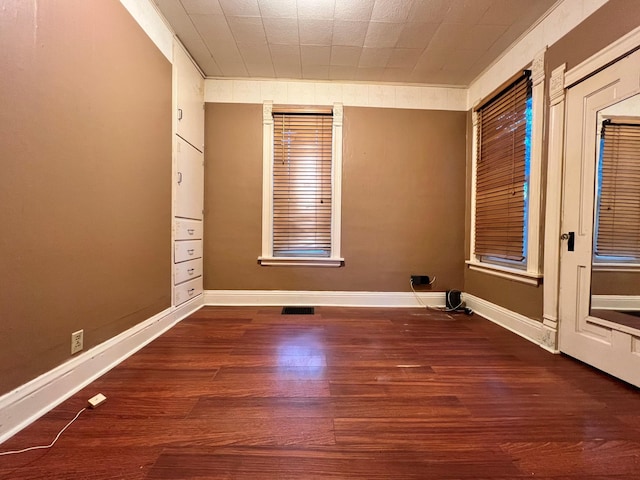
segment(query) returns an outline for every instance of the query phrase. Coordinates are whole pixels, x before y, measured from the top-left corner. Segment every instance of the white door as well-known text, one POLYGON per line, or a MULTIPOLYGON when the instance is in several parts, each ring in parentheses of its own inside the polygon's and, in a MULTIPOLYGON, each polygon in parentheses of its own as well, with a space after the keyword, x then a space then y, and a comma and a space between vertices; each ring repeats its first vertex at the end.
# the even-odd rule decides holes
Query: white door
POLYGON ((595 198, 599 136, 603 111, 628 99, 640 91, 640 51, 619 61, 567 90, 567 104, 565 131, 565 153, 562 224, 563 238, 561 253, 560 280, 560 305, 559 346, 561 351, 635 385, 640 386, 640 330, 617 322, 598 317, 591 307, 591 293, 595 198))
POLYGON ((203 216, 204 176, 204 165, 203 154, 196 149, 187 142, 176 136, 177 164, 176 187, 176 197, 175 216, 183 218, 202 220, 203 216))
POLYGON ((176 78, 177 124, 176 129, 179 136, 186 140, 199 150, 204 152, 204 80, 187 55, 180 46, 176 45, 174 49, 174 67, 176 71, 176 78))

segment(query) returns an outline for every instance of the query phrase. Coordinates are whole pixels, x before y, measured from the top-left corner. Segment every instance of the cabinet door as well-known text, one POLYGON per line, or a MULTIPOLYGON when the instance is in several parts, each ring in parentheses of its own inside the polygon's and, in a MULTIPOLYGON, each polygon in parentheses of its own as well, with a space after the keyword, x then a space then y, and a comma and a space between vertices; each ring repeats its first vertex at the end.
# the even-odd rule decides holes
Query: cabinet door
POLYGON ((176 45, 174 49, 174 68, 176 72, 177 130, 177 134, 202 152, 204 148, 204 80, 183 49, 176 45))
POLYGON ((176 175, 176 217, 187 218, 201 220, 203 217, 202 213, 203 205, 204 183, 204 165, 203 154, 179 137, 176 137, 177 170, 176 175))

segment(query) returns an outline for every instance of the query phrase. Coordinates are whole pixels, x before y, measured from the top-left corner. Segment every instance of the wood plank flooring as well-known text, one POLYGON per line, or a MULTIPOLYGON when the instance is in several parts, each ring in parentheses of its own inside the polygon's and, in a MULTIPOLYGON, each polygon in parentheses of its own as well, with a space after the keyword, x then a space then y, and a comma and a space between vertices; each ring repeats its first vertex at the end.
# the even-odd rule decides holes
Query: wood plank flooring
POLYGON ((569 358, 552 354, 477 316, 451 315, 422 309, 371 309, 317 308, 314 316, 281 316, 279 308, 203 308, 1 446, 2 451, 49 443, 60 429, 99 391, 109 399, 96 410, 86 410, 51 449, 0 457, 0 479, 34 479, 403 479, 640 479, 640 391, 569 358))

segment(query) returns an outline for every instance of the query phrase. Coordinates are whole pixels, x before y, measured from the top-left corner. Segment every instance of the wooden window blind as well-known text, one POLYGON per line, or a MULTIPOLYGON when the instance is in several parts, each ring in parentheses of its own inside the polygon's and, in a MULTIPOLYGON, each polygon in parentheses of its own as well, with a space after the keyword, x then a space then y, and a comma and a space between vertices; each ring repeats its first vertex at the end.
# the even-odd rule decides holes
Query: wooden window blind
POLYGON ((525 73, 477 110, 478 120, 476 178, 475 243, 475 255, 479 257, 490 257, 513 261, 523 261, 525 257, 525 241, 528 149, 530 131, 528 109, 531 92, 531 83, 528 72, 525 73))
POLYGON ((301 256, 306 257, 331 257, 332 170, 332 134, 333 118, 331 114, 321 113, 274 113, 273 212, 273 257, 301 256))
POLYGON ((601 153, 599 165, 599 192, 597 210, 597 221, 595 245, 595 255, 600 256, 607 256, 640 258, 640 125, 631 123, 617 123, 610 120, 605 120, 602 127, 601 138, 601 153))

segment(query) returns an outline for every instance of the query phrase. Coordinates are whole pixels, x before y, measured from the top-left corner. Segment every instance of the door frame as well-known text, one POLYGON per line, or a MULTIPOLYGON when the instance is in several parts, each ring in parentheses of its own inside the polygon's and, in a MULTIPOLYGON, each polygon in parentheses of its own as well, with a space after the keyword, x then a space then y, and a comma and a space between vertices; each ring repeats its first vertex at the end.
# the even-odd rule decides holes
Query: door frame
POLYGON ((578 65, 566 72, 566 64, 561 65, 551 72, 549 87, 549 122, 546 191, 544 254, 543 309, 543 320, 541 342, 543 347, 558 353, 559 310, 560 263, 561 241, 561 225, 564 167, 566 90, 572 86, 640 47, 640 27, 638 27, 578 65))

